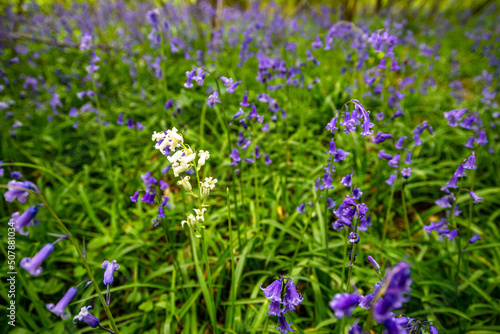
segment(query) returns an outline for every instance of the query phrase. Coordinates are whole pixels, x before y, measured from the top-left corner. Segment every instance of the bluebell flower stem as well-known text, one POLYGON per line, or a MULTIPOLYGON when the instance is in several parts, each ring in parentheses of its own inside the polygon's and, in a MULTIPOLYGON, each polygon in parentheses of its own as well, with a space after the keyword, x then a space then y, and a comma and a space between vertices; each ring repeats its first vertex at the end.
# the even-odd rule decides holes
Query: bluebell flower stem
POLYGON ((402 186, 402 200, 404 215, 405 225, 407 230, 409 242, 411 250, 412 256, 414 253, 414 247, 411 232, 410 225, 407 213, 407 209, 405 195, 405 181, 403 181, 402 186))
POLYGON ((231 218, 230 201, 230 197, 229 188, 226 188, 227 198, 227 208, 229 235, 229 247, 231 259, 231 289, 230 293, 231 305, 230 311, 228 315, 230 320, 229 325, 229 329, 233 329, 234 320, 235 302, 236 294, 236 290, 233 288, 236 286, 235 271, 235 266, 233 248, 232 225, 231 218))
POLYGON ((105 311, 110 323, 114 333, 119 334, 119 331, 112 315, 109 307, 104 298, 89 266, 86 259, 83 254, 81 250, 77 241, 73 237, 70 232, 41 194, 36 194, 31 191, 29 192, 34 194, 44 205, 50 212, 55 219, 62 230, 68 235, 68 239, 72 242, 77 251, 86 270, 90 280, 91 280, 97 293, 99 299, 105 311))

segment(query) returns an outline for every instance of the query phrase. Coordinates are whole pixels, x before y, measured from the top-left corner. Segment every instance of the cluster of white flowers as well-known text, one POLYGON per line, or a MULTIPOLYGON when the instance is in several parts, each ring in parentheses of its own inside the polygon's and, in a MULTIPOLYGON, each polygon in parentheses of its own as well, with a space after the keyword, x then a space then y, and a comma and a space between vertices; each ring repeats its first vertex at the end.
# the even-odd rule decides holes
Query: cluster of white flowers
POLYGON ((191 177, 189 175, 181 176, 182 173, 187 172, 191 167, 195 170, 198 179, 201 167, 205 165, 210 156, 210 152, 202 150, 196 152, 184 143, 183 137, 175 127, 170 130, 159 132, 154 132, 151 139, 156 142, 155 148, 165 155, 167 154, 166 147, 170 155, 166 157, 172 165, 172 169, 175 176, 181 179, 176 183, 182 186, 188 193, 202 200, 201 205, 202 209, 194 209, 196 215, 191 214, 187 216, 187 220, 181 221, 182 225, 187 224, 191 227, 195 227, 197 222, 203 229, 205 207, 204 202, 206 198, 214 188, 218 180, 211 177, 206 177, 204 182, 200 181, 199 192, 196 194, 190 182, 191 177), (198 161, 195 160, 198 155, 198 161))

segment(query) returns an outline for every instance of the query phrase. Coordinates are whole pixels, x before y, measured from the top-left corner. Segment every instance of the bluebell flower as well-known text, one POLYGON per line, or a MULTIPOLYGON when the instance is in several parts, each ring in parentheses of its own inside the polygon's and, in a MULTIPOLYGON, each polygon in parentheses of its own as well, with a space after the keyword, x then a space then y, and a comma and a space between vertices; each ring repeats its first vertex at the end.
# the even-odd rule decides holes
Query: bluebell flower
POLYGON ((76 287, 71 287, 66 293, 60 301, 55 305, 52 303, 46 305, 46 309, 48 310, 57 316, 63 317, 61 319, 65 319, 69 318, 70 314, 70 313, 64 311, 69 304, 74 298, 76 295, 78 291, 76 287))
POLYGON ((89 306, 85 307, 85 306, 81 308, 81 310, 78 315, 74 317, 73 322, 75 324, 76 324, 76 320, 83 322, 84 322, 92 328, 95 328, 100 327, 100 323, 99 319, 92 315, 89 311, 92 307, 93 306, 89 306))
POLYGON ((375 143, 381 143, 389 139, 395 140, 391 134, 385 134, 381 132, 379 132, 372 138, 372 142, 375 143))
POLYGON ((305 207, 305 203, 301 203, 298 207, 297 205, 296 211, 300 214, 304 213, 306 212, 305 207))
POLYGON ((336 203, 335 201, 334 201, 330 198, 328 198, 327 201, 327 208, 329 209, 333 209, 335 207, 336 203))
POLYGON ((366 309, 370 309, 372 307, 372 303, 375 296, 374 293, 371 293, 366 296, 362 297, 360 300, 359 307, 366 309))
POLYGON ((123 125, 123 112, 120 112, 118 116, 117 124, 119 125, 123 125))
POLYGON ((234 165, 238 165, 238 164, 241 160, 239 153, 237 148, 233 148, 233 149, 230 155, 229 156, 232 160, 231 165, 236 166, 234 165))
POLYGON ((287 306, 287 310, 290 311, 294 310, 303 300, 304 299, 300 293, 298 293, 292 279, 288 279, 286 290, 283 303, 287 306))
POLYGON ((363 194, 359 188, 354 188, 352 191, 352 195, 354 199, 359 200, 363 194))
POLYGON ((92 48, 92 38, 91 34, 87 31, 84 31, 83 35, 81 36, 80 45, 79 47, 80 51, 86 51, 92 48))
POLYGON ((263 283, 260 286, 261 290, 263 290, 265 297, 273 302, 277 301, 281 302, 281 292, 283 279, 284 278, 280 277, 272 283, 267 287, 266 288, 262 288, 263 283))
POLYGON ((266 155, 265 153, 265 164, 268 165, 272 163, 272 161, 267 153, 266 155))
POLYGON ((21 181, 12 180, 7 183, 8 191, 4 193, 4 197, 7 202, 12 202, 17 199, 18 202, 24 204, 29 196, 29 192, 26 189, 34 191, 37 195, 40 192, 36 185, 29 181, 25 181, 21 182, 21 181), (25 189, 18 189, 23 188, 25 189))
POLYGON ((355 244, 359 243, 360 238, 358 234, 354 232, 350 232, 348 238, 349 238, 349 242, 352 244, 357 243, 355 244))
POLYGON ((266 314, 274 316, 280 316, 282 312, 281 307, 280 308, 281 304, 280 301, 274 301, 269 304, 269 312, 266 314))
POLYGON ((288 324, 284 315, 281 315, 277 318, 279 319, 280 327, 276 327, 277 330, 281 333, 286 334, 288 331, 293 332, 295 331, 289 326, 291 326, 291 322, 289 323, 288 324))
POLYGON ((170 109, 173 105, 174 102, 173 99, 170 99, 166 101, 164 107, 165 111, 166 110, 170 109))
POLYGON ((395 145, 395 148, 398 149, 403 149, 403 145, 404 141, 407 137, 405 136, 401 137, 400 137, 395 145))
POLYGON ((350 317, 353 311, 358 305, 360 299, 359 295, 355 293, 351 294, 345 293, 338 293, 333 297, 332 301, 330 301, 329 305, 336 317, 340 319, 344 317, 350 317))
POLYGON ((226 93, 232 94, 236 91, 235 90, 240 83, 242 82, 239 81, 237 81, 235 82, 228 87, 226 91, 228 92, 226 93))
POLYGON ((115 259, 111 263, 110 262, 106 260, 101 264, 101 269, 105 269, 103 281, 104 285, 108 285, 112 284, 113 280, 113 272, 119 269, 120 267, 115 259))
POLYGON ((22 176, 21 172, 17 171, 13 171, 11 172, 10 173, 11 177, 16 180, 18 180, 22 178, 22 176))
POLYGON ((261 129, 261 131, 265 132, 269 132, 269 129, 270 123, 266 123, 261 129))
POLYGON ((469 193, 472 199, 473 199, 473 203, 477 204, 478 203, 482 202, 483 200, 484 199, 476 195, 473 191, 469 191, 469 193))
POLYGON ((392 155, 391 155, 387 153, 383 150, 381 150, 378 154, 378 159, 386 159, 388 160, 392 158, 392 155))
POLYGON ((54 249, 54 245, 50 243, 45 245, 44 245, 42 249, 32 258, 24 257, 20 262, 20 266, 27 271, 33 276, 38 276, 43 272, 43 268, 39 265, 49 256, 54 249))
POLYGON ((477 166, 475 166, 475 161, 476 159, 475 154, 473 151, 472 153, 468 158, 465 164, 463 164, 463 168, 466 169, 474 170, 477 169, 477 166))
POLYGON ((368 260, 375 270, 378 272, 380 271, 380 266, 377 262, 377 261, 372 258, 374 257, 368 256, 368 260))
POLYGON ((470 244, 472 244, 478 241, 479 240, 481 240, 481 238, 479 234, 475 233, 474 234, 474 235, 469 241, 470 244))
POLYGON ((477 139, 476 138, 476 143, 482 146, 485 146, 488 142, 486 135, 486 133, 484 130, 480 132, 477 139))
POLYGON ((396 178, 396 174, 391 174, 388 180, 384 181, 391 186, 394 186, 394 182, 396 178))
POLYGON ((375 116, 378 121, 382 121, 383 120, 385 116, 383 112, 380 112, 375 115, 375 116))
POLYGON ((336 126, 337 120, 337 116, 333 117, 331 121, 327 124, 326 129, 327 130, 333 133, 339 129, 336 126))
POLYGON ((245 107, 246 107, 250 106, 248 102, 248 91, 246 91, 242 99, 242 103, 241 101, 240 106, 245 107))
POLYGON ((130 130, 134 129, 135 127, 131 117, 129 116, 127 120, 127 128, 130 130))
POLYGON ((471 136, 464 145, 466 147, 472 149, 474 149, 475 136, 471 136))
POLYGON ((411 159, 411 152, 407 152, 405 160, 405 164, 411 164, 413 163, 411 159))
POLYGON ((399 164, 400 155, 399 154, 395 154, 388 162, 388 165, 393 168, 398 168, 399 164))
POLYGON ((401 171, 402 176, 406 179, 408 179, 411 175, 412 170, 411 169, 410 167, 405 167, 407 168, 403 168, 401 171))
POLYGON ((195 68, 190 71, 187 71, 186 74, 187 80, 185 84, 184 85, 185 88, 192 88, 193 86, 192 81, 196 72, 196 68, 195 68))
POLYGON ((138 196, 139 198, 140 191, 136 191, 131 197, 130 195, 130 200, 133 202, 137 202, 138 200, 138 196))
POLYGON ((245 114, 245 113, 240 107, 239 110, 234 114, 233 119, 235 119, 245 114))
POLYGON ((193 80, 195 80, 199 86, 202 86, 204 82, 204 78, 205 78, 207 73, 202 70, 204 69, 200 68, 199 68, 196 73, 196 74, 193 78, 193 80))
POLYGON ((18 212, 13 213, 10 223, 14 223, 14 230, 23 235, 28 235, 30 231, 24 231, 24 228, 32 225, 35 226, 39 224, 38 220, 35 217, 39 210, 37 206, 31 206, 25 211, 20 215, 18 212))

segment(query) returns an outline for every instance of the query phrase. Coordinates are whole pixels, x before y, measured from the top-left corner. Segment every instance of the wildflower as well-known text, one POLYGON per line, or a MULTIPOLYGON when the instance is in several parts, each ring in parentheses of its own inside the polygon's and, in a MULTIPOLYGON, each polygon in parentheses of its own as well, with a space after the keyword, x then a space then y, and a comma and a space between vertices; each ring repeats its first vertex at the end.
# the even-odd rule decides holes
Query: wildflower
POLYGON ((286 309, 287 311, 291 311, 295 310, 295 307, 299 305, 303 300, 304 299, 301 294, 298 293, 292 279, 288 279, 285 296, 284 297, 284 304, 286 305, 286 309))
POLYGON ((29 196, 29 192, 26 190, 31 190, 37 194, 40 192, 36 185, 29 181, 25 181, 21 182, 21 181, 12 180, 7 183, 8 191, 4 193, 4 197, 7 202, 12 202, 17 199, 18 202, 23 204, 26 203, 27 197, 29 196), (22 187, 24 189, 18 189, 22 187))
POLYGON ((194 215, 190 214, 191 215, 187 216, 187 220, 185 220, 181 221, 181 225, 183 228, 184 224, 188 224, 190 227, 194 227, 196 222, 196 219, 194 215))
POLYGON ((405 164, 412 164, 411 156, 411 152, 407 152, 406 158, 405 160, 405 164))
POLYGON ((396 174, 391 174, 388 180, 386 180, 386 183, 390 185, 390 186, 394 186, 394 182, 397 176, 396 174))
POLYGON ((269 305, 269 312, 266 314, 270 315, 275 316, 280 316, 282 312, 281 308, 280 307, 281 303, 278 301, 274 301, 276 302, 271 302, 269 305))
POLYGON ((211 95, 210 94, 207 101, 207 105, 212 108, 213 107, 214 107, 216 103, 221 103, 218 96, 219 92, 218 91, 214 91, 211 95))
POLYGON ((115 259, 111 263, 110 262, 106 260, 101 264, 101 269, 105 269, 104 277, 102 282, 106 285, 108 285, 112 284, 113 280, 113 272, 119 269, 120 267, 115 259))
POLYGON ((383 150, 381 150, 378 154, 378 159, 386 159, 388 160, 392 158, 392 155, 388 154, 383 150))
POLYGON ((242 99, 242 103, 241 101, 240 106, 244 107, 248 107, 250 106, 248 102, 248 91, 246 91, 242 99))
POLYGON ((354 199, 359 200, 363 194, 359 188, 354 188, 352 191, 352 195, 354 199))
POLYGON ((359 304, 359 307, 366 309, 370 309, 372 307, 372 303, 375 296, 374 293, 371 293, 366 296, 362 297, 359 304))
POLYGON ((92 35, 87 31, 85 31, 82 36, 81 38, 80 45, 79 47, 80 51, 86 51, 92 48, 92 35))
POLYGON ((68 305, 74 298, 79 290, 75 287, 71 287, 66 293, 60 301, 55 305, 52 303, 46 305, 47 310, 48 310, 54 314, 63 318, 61 319, 65 319, 69 318, 70 314, 70 313, 64 311, 68 305))
POLYGON ((348 238, 349 236, 349 241, 351 244, 355 243, 357 244, 359 242, 360 238, 357 234, 358 233, 352 232, 350 232, 348 238))
POLYGON ((393 168, 398 168, 400 155, 399 154, 395 154, 393 158, 388 161, 388 165, 393 168))
POLYGON ((200 150, 198 154, 199 155, 199 159, 197 164, 198 166, 198 170, 200 170, 201 166, 204 166, 206 162, 210 157, 210 153, 208 151, 200 150))
POLYGON ((240 163, 241 159, 237 148, 233 148, 233 149, 230 155, 229 156, 232 160, 231 165, 235 166, 236 164, 237 166, 239 161, 240 163))
POLYGON ((412 172, 411 168, 407 167, 408 168, 403 168, 401 171, 402 176, 406 179, 408 179, 411 175, 411 170, 412 172))
POLYGON ((235 82, 228 87, 226 91, 227 93, 232 94, 236 91, 235 90, 241 82, 240 81, 236 81, 238 82, 235 82))
POLYGON ((29 257, 23 258, 20 262, 20 266, 27 271, 33 276, 38 276, 43 272, 43 268, 39 265, 49 256, 54 249, 54 244, 49 243, 44 245, 42 249, 32 258, 27 258, 29 257))
POLYGON ((379 132, 372 138, 372 142, 375 143, 381 143, 389 139, 390 139, 394 140, 392 135, 388 134, 385 134, 381 132, 379 132))
POLYGON ((368 260, 375 270, 378 272, 380 271, 380 266, 376 261, 376 260, 372 259, 374 258, 370 256, 368 256, 368 260))
POLYGON ((262 289, 266 298, 271 300, 272 302, 279 301, 281 302, 281 292, 283 279, 284 278, 280 277, 279 278, 269 285, 267 288, 263 289, 262 286, 263 284, 260 285, 261 291, 262 289))
POLYGON ((99 319, 92 315, 89 311, 92 307, 93 306, 89 306, 85 307, 85 306, 81 308, 81 310, 78 315, 74 317, 73 322, 75 324, 76 324, 76 320, 85 322, 88 325, 92 328, 96 328, 101 326, 100 325, 99 319))
POLYGON ((189 192, 192 191, 192 187, 189 181, 190 177, 191 176, 187 176, 185 177, 181 177, 181 180, 177 182, 178 185, 182 185, 185 190, 189 192))
POLYGON ((268 165, 272 163, 272 161, 267 153, 266 155, 265 153, 265 164, 268 165))
POLYGON ((486 133, 484 130, 480 132, 477 139, 476 138, 476 143, 477 143, 482 146, 485 146, 488 142, 486 135, 486 133))
POLYGON ((403 149, 403 144, 404 140, 408 137, 404 136, 402 137, 400 137, 395 145, 395 148, 398 149, 403 149))
POLYGON ((216 184, 218 181, 218 180, 211 177, 206 177, 205 180, 205 182, 202 182, 200 181, 202 187, 206 188, 210 188, 208 189, 213 190, 215 186, 215 182, 216 184))
POLYGON ((196 69, 192 69, 194 70, 188 71, 185 73, 187 78, 187 80, 185 84, 184 85, 185 88, 192 88, 193 86, 192 81, 196 72, 196 69))
POLYGON ((337 293, 333 298, 329 305, 332 310, 337 318, 341 319, 345 316, 349 317, 358 304, 360 298, 358 294, 354 293, 353 294, 343 293, 337 293))
POLYGON ((205 208, 200 209, 202 210, 198 209, 194 209, 194 210, 196 214, 195 220, 196 218, 196 220, 200 220, 204 222, 204 212, 205 212, 208 210, 205 208))
POLYGON ((277 330, 281 333, 285 334, 288 332, 286 331, 294 332, 294 330, 289 326, 291 326, 291 322, 289 323, 288 324, 284 315, 281 315, 277 318, 279 319, 280 327, 276 327, 277 330))
POLYGON ((305 207, 305 203, 301 203, 298 207, 297 205, 296 211, 300 214, 304 213, 306 212, 305 207))
POLYGON ((475 159, 475 154, 473 151, 472 153, 468 158, 465 164, 463 164, 463 168, 466 169, 474 170, 477 169, 477 166, 475 166, 475 162, 476 158, 475 159))
POLYGON ((479 234, 475 233, 474 234, 474 235, 469 241, 470 244, 472 244, 479 240, 481 240, 481 238, 479 234))
POLYGON ((140 194, 140 191, 137 191, 133 194, 135 195, 130 196, 130 200, 135 203, 136 202, 137 202, 139 194, 140 194))
POLYGON ((39 221, 35 217, 39 210, 37 206, 31 206, 25 211, 21 215, 17 212, 13 213, 9 225, 14 223, 14 229, 19 233, 23 235, 28 235, 29 233, 28 231, 24 232, 24 228, 32 225, 35 226, 39 224, 39 221))
POLYGON ((473 199, 473 203, 477 204, 478 203, 482 202, 483 200, 484 199, 476 195, 473 191, 469 191, 469 193, 472 199, 473 199))
POLYGON ((326 129, 327 130, 332 132, 333 133, 339 129, 336 126, 337 120, 337 116, 333 117, 331 121, 327 124, 326 129))
POLYGON ((347 174, 346 176, 341 179, 341 184, 347 187, 350 187, 352 183, 352 174, 347 174))

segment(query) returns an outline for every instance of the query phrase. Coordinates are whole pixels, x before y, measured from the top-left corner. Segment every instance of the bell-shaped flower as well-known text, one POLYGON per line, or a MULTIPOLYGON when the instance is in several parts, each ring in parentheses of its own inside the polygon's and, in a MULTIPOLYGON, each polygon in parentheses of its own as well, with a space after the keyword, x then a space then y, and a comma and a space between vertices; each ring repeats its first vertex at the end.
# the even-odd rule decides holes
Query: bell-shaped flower
POLYGON ((11 222, 14 223, 14 229, 19 233, 23 235, 28 235, 29 233, 28 231, 24 231, 24 228, 32 225, 35 226, 39 224, 38 220, 35 217, 39 210, 37 206, 31 206, 25 211, 21 215, 18 211, 12 214, 11 222))
POLYGON ((110 263, 109 261, 105 260, 101 266, 101 269, 105 269, 104 275, 103 282, 106 285, 112 284, 113 280, 113 272, 119 269, 120 267, 117 263, 117 262, 118 261, 114 260, 110 263))
POLYGON ((76 287, 71 287, 57 304, 55 305, 52 303, 46 305, 47 310, 58 316, 62 317, 62 319, 66 319, 70 317, 70 313, 66 312, 65 311, 66 308, 76 295, 78 291, 76 287))
POLYGON ((33 258, 27 258, 29 257, 23 258, 20 262, 20 266, 24 269, 28 271, 31 275, 36 276, 40 275, 43 271, 43 268, 39 265, 50 255, 54 248, 53 244, 49 243, 44 246, 33 258))
POLYGON ((84 322, 92 328, 96 328, 100 326, 100 322, 98 318, 92 315, 89 311, 92 307, 93 306, 89 306, 85 307, 85 306, 81 308, 81 310, 78 315, 74 317, 73 322, 75 324, 76 324, 76 320, 83 322, 84 322))
POLYGON ((280 277, 272 283, 266 288, 262 288, 262 283, 260 287, 263 291, 266 297, 267 298, 271 300, 272 302, 279 301, 281 302, 281 292, 283 279, 284 278, 280 277))
POLYGON ((17 199, 18 202, 23 204, 26 203, 27 198, 29 195, 29 193, 26 189, 34 191, 37 195, 40 192, 36 185, 29 181, 25 181, 21 182, 21 181, 12 180, 7 183, 8 191, 4 193, 4 197, 7 202, 12 202, 17 199))

